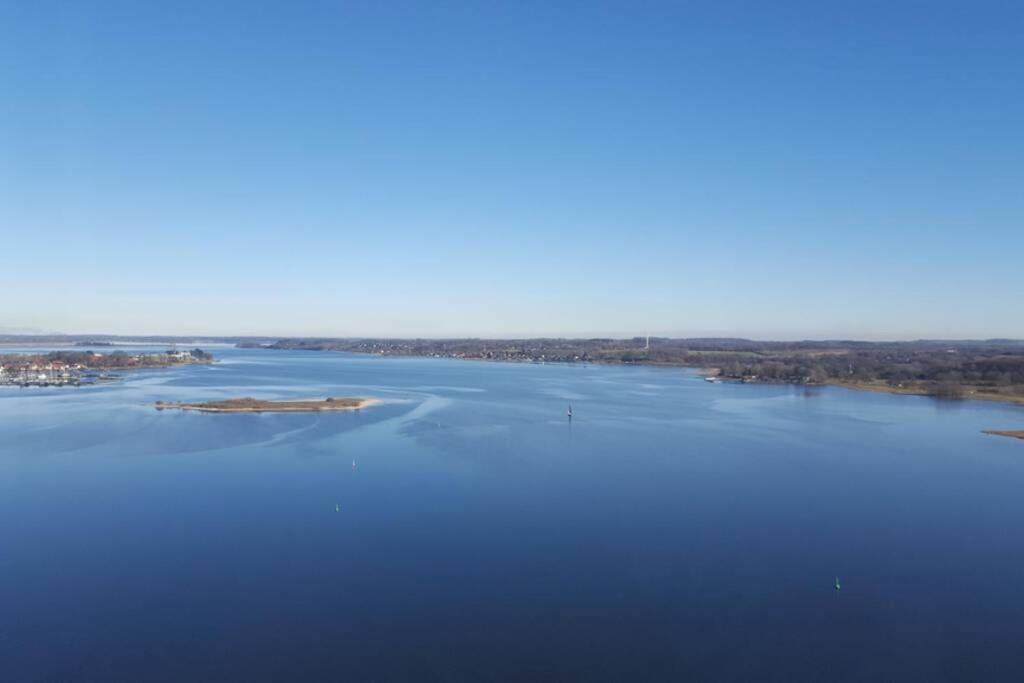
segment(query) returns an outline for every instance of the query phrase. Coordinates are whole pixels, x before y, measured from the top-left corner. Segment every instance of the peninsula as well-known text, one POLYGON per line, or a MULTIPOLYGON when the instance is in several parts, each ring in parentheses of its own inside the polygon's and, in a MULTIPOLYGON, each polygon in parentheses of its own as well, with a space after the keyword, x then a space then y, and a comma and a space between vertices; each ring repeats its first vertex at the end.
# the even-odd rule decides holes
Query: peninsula
POLYGON ((1024 430, 986 430, 984 433, 992 435, 1002 436, 1020 439, 1024 440, 1024 430))
POLYGON ((265 400, 245 397, 197 403, 171 402, 157 401, 154 405, 157 410, 171 409, 217 413, 300 412, 343 411, 352 411, 381 404, 382 400, 371 398, 334 398, 303 400, 265 400))

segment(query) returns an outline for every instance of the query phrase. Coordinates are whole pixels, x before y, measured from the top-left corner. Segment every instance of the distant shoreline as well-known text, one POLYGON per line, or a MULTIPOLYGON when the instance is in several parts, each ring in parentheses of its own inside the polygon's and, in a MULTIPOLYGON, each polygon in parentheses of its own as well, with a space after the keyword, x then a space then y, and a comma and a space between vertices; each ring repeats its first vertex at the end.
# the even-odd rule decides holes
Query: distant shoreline
POLYGON ((827 385, 905 395, 926 395, 941 399, 973 399, 1024 405, 1024 340, 922 340, 910 342, 870 342, 843 340, 776 342, 726 338, 691 338, 636 337, 629 339, 589 338, 478 339, 284 338, 272 343, 240 342, 238 347, 301 351, 344 352, 382 357, 419 357, 506 362, 587 364, 703 368, 725 381, 804 386, 827 385))
POLYGON ((276 401, 246 397, 198 403, 170 402, 158 402, 152 405, 157 410, 177 410, 216 413, 251 413, 274 412, 327 412, 356 411, 369 407, 382 404, 382 400, 374 398, 336 398, 276 401))
POLYGON ((969 387, 964 395, 953 397, 941 397, 923 387, 893 386, 883 383, 859 382, 847 382, 831 379, 819 382, 801 382, 781 380, 764 380, 748 381, 738 378, 719 376, 720 369, 716 367, 702 367, 678 362, 642 360, 625 363, 600 359, 574 360, 549 360, 441 356, 411 353, 394 353, 380 354, 366 351, 352 350, 338 351, 326 349, 280 349, 267 346, 247 346, 242 348, 274 351, 281 350, 306 351, 321 353, 348 353, 353 355, 383 358, 397 358, 490 362, 508 364, 560 365, 577 366, 595 365, 609 367, 639 367, 672 368, 688 370, 712 377, 723 383, 772 385, 781 386, 816 387, 828 386, 854 390, 908 396, 918 396, 950 401, 965 400, 976 400, 1024 406, 1024 395, 1019 395, 983 392, 969 387))
MULTIPOLYGON (((925 340, 890 342, 868 342, 852 340, 759 341, 736 338, 701 338, 635 337, 630 339, 584 338, 481 339, 477 338, 424 339, 348 338, 305 338, 219 337, 217 342, 248 348, 349 353, 373 357, 429 358, 491 362, 688 368, 716 375, 721 381, 813 387, 827 386, 900 395, 928 396, 944 400, 982 400, 1024 407, 1024 340, 1002 339, 970 340, 925 340)), ((99 335, 0 335, 0 355, 6 345, 39 346, 93 343, 122 345, 130 342, 126 337, 99 335)), ((183 337, 142 336, 130 339, 135 344, 180 344, 183 337)))

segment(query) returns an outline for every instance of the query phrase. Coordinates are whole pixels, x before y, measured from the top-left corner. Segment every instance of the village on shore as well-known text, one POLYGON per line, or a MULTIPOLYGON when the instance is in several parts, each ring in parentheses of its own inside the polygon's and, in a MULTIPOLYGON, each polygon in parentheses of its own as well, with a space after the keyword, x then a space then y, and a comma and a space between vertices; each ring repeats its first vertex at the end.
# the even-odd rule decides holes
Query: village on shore
POLYGON ((41 354, 0 354, 0 386, 35 387, 75 387, 119 380, 119 371, 162 368, 185 364, 213 362, 213 356, 200 348, 181 351, 173 349, 160 353, 128 353, 120 350, 107 353, 91 351, 57 351, 41 354))

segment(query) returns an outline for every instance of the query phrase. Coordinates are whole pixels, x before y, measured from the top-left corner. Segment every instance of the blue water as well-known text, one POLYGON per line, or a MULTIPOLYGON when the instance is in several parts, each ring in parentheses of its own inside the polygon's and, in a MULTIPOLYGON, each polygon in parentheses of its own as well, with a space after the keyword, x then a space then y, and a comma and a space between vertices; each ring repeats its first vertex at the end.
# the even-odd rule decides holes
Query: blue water
POLYGON ((1 389, 0 399, 0 679, 7 681, 349 680, 354 681, 662 680, 729 681, 1019 681, 1024 667, 1024 494, 1024 442, 980 434, 980 429, 1024 427, 1024 408, 979 402, 956 403, 842 390, 708 383, 680 369, 487 363, 218 348, 221 363, 136 374, 121 384, 72 390, 1 389), (357 413, 217 415, 152 410, 155 400, 203 400, 249 395, 275 399, 368 394, 387 403, 357 413))

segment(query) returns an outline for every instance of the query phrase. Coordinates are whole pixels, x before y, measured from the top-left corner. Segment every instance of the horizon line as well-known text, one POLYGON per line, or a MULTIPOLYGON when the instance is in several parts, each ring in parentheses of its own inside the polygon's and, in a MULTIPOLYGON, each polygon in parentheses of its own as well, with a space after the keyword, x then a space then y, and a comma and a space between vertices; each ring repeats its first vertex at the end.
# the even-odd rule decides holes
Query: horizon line
POLYGON ((44 340, 56 338, 67 338, 80 341, 89 339, 130 341, 135 340, 189 340, 193 341, 231 339, 262 340, 274 339, 281 340, 311 339, 318 340, 365 340, 372 339, 410 341, 414 340, 435 341, 463 340, 496 341, 563 340, 575 341, 582 340, 632 341, 639 339, 678 341, 734 341, 772 343, 849 342, 872 343, 988 343, 999 342, 1024 343, 1024 338, 1010 337, 941 337, 865 338, 839 336, 778 338, 718 335, 673 336, 669 335, 635 335, 627 336, 605 335, 525 335, 500 336, 478 335, 404 336, 385 335, 251 334, 168 334, 68 333, 24 332, 8 333, 0 332, 0 340, 44 340))

